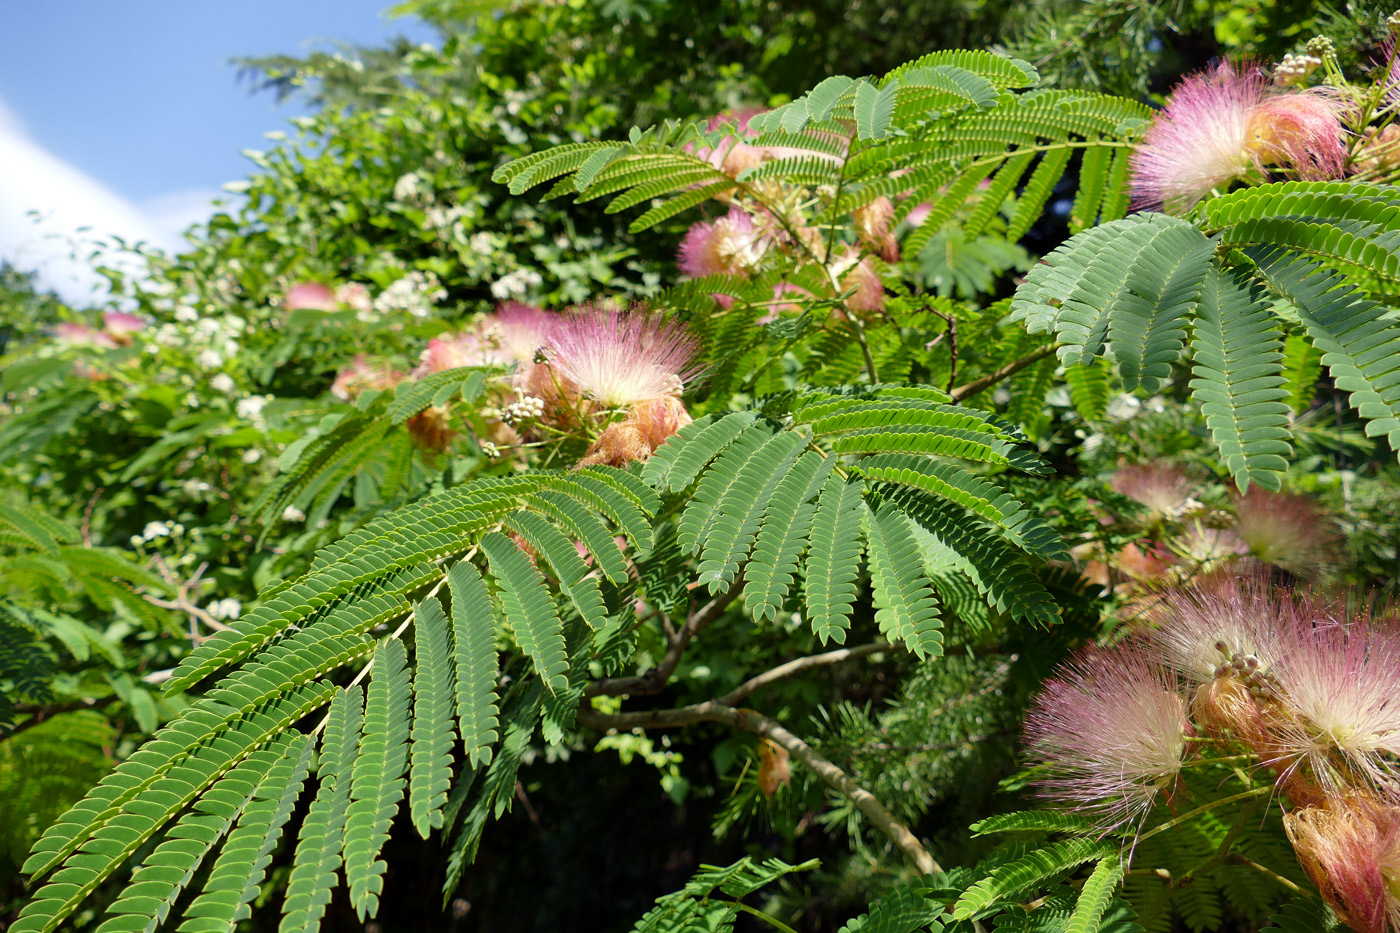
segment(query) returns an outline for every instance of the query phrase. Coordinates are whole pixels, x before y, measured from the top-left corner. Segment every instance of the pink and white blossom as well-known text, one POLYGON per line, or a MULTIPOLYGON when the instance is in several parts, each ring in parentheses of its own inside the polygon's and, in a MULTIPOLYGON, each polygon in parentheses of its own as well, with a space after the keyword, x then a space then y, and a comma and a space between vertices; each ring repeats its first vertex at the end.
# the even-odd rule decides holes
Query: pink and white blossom
POLYGON ((290 311, 303 309, 325 311, 335 311, 339 306, 335 293, 328 287, 321 283, 303 282, 292 286, 283 297, 283 306, 290 311))
POLYGON ((677 259, 680 270, 689 277, 724 274, 747 277, 762 259, 766 251, 766 241, 747 212, 733 206, 726 215, 710 222, 699 221, 691 227, 680 243, 677 259))
POLYGON ((1141 818, 1174 787, 1187 754, 1189 727, 1176 675, 1130 642, 1111 650, 1087 649, 1061 667, 1036 699, 1025 724, 1029 750, 1046 767, 1046 776, 1037 781, 1044 795, 1093 814, 1108 831, 1141 818))
POLYGON ((682 324, 638 306, 626 311, 594 306, 585 306, 553 318, 545 338, 550 369, 584 395, 610 407, 623 407, 665 396, 679 396, 686 384, 698 376, 701 369, 694 362, 700 345, 682 324))
POLYGON ((1256 558, 1300 576, 1313 577, 1320 575, 1335 561, 1338 535, 1332 522, 1313 500, 1299 495, 1271 492, 1254 485, 1245 495, 1235 495, 1236 531, 1256 558))

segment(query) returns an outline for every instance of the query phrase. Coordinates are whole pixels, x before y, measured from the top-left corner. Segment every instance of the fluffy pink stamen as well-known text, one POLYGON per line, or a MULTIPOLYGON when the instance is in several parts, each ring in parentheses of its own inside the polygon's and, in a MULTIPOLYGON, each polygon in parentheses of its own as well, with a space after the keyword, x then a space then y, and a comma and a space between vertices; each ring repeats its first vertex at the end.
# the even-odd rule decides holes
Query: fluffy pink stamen
POLYGON ((283 305, 288 310, 308 309, 312 310, 335 311, 339 306, 335 293, 328 287, 322 284, 305 282, 295 285, 289 289, 283 299, 283 305))
POLYGON ((551 367, 586 395, 611 407, 623 407, 667 395, 679 396, 685 384, 700 374, 693 362, 700 344, 681 324, 638 306, 626 312, 589 305, 554 318, 546 336, 547 354, 551 367))
POLYGON ((1094 814, 1107 831, 1142 817, 1156 804, 1159 796, 1174 786, 1187 753, 1185 705, 1173 673, 1137 647, 1127 643, 1111 650, 1088 649, 1060 668, 1035 701, 1025 724, 1030 751, 1046 765, 1049 775, 1037 781, 1044 795, 1094 814))

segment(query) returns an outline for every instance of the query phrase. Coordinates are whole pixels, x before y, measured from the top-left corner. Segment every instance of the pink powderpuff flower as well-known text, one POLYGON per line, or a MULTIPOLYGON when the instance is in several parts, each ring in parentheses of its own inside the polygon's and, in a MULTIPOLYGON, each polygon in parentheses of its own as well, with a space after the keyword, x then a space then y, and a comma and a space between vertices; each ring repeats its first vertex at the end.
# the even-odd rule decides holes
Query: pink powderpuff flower
POLYGON ((893 203, 888 197, 882 196, 852 212, 853 224, 858 237, 863 242, 875 248, 876 252, 887 262, 896 262, 899 257, 899 246, 889 226, 895 211, 893 203))
POLYGON ((680 396, 685 385, 700 375, 701 367, 693 363, 700 344, 680 323, 651 312, 640 304, 626 311, 587 305, 552 319, 546 337, 546 354, 551 369, 583 394, 611 408, 625 407, 664 396, 680 396))
POLYGON ((1037 781, 1044 795, 1094 815, 1106 833, 1147 815, 1163 793, 1171 794, 1187 754, 1189 727, 1175 675, 1134 644, 1124 643, 1111 650, 1088 648, 1061 667, 1036 698, 1025 723, 1029 751, 1047 767, 1047 776, 1037 781))
POLYGON ((833 274, 837 276, 842 290, 848 293, 845 300, 845 308, 859 315, 877 314, 883 311, 885 295, 883 285, 872 259, 868 256, 856 261, 858 253, 853 247, 832 268, 833 274))
POLYGON ((1343 794, 1360 787, 1400 805, 1400 771, 1395 763, 1400 749, 1400 630, 1372 627, 1367 610, 1353 613, 1342 622, 1325 616, 1338 608, 1317 604, 1324 624, 1280 631, 1279 657, 1271 666, 1272 691, 1277 693, 1283 717, 1271 730, 1275 745, 1274 765, 1283 765, 1329 794, 1343 794))
POLYGON ((1249 548, 1234 529, 1209 527, 1198 520, 1190 523, 1181 534, 1172 537, 1168 543, 1184 564, 1182 571, 1196 574, 1205 574, 1217 571, 1249 555, 1249 548))
POLYGON ((1254 485, 1245 495, 1235 494, 1236 532, 1256 558, 1304 578, 1322 575, 1334 561, 1339 537, 1327 515, 1311 500, 1303 496, 1268 491, 1254 485))
POLYGON ((721 274, 729 274, 747 277, 762 259, 766 249, 766 243, 748 214, 737 207, 732 207, 726 215, 711 222, 698 222, 691 227, 680 243, 677 259, 680 270, 686 275, 692 277, 721 274))
POLYGON ((1164 592, 1142 635, 1146 650, 1189 683, 1203 684, 1236 671, 1269 671, 1278 658, 1278 631, 1312 627, 1303 607, 1285 590, 1271 586, 1266 575, 1257 574, 1246 576, 1221 576, 1164 592))
POLYGON ((289 289, 283 298, 283 306, 290 311, 302 309, 326 311, 336 311, 339 306, 335 293, 328 287, 320 283, 302 282, 289 289))
POLYGON ((1182 467, 1167 463, 1150 464, 1127 464, 1119 467, 1110 480, 1110 487, 1120 494, 1147 507, 1150 511, 1149 522, 1166 517, 1176 517, 1194 501, 1192 497, 1193 486, 1182 467))
POLYGON ((1393 933, 1400 930, 1400 808, 1381 805, 1357 796, 1327 800, 1323 806, 1302 808, 1284 816, 1285 829, 1299 862, 1329 904, 1348 927, 1359 933, 1393 933))
POLYGON ((481 367, 503 365, 509 361, 505 354, 476 332, 464 332, 431 339, 421 355, 419 366, 414 369, 412 374, 417 377, 462 367, 481 367))
POLYGON ((330 390, 335 397, 347 401, 351 401, 364 391, 372 390, 383 391, 393 387, 404 379, 403 374, 392 370, 387 365, 371 363, 364 355, 357 355, 350 365, 337 374, 330 390))
POLYGON ((1166 108, 1158 114, 1131 161, 1133 206, 1181 213, 1215 190, 1223 192, 1231 183, 1261 172, 1265 164, 1285 165, 1306 179, 1339 178, 1345 163, 1344 132, 1340 122, 1341 104, 1317 92, 1271 87, 1257 67, 1246 65, 1239 70, 1225 61, 1214 68, 1185 77, 1175 90, 1166 108))
POLYGON ((111 311, 103 313, 103 329, 115 340, 124 344, 130 342, 130 335, 142 331, 146 326, 146 321, 138 316, 126 312, 111 311))
POLYGON ((498 305, 494 315, 488 315, 481 328, 482 334, 495 343, 502 355, 512 362, 525 363, 532 361, 543 343, 551 315, 542 308, 511 300, 498 305))
POLYGON ((780 282, 773 286, 773 299, 775 303, 769 306, 769 310, 761 317, 757 319, 755 323, 761 325, 775 322, 783 313, 801 313, 802 305, 791 301, 785 302, 781 299, 788 295, 809 299, 813 296, 805 289, 793 284, 785 282, 780 282))
MULTIPOLYGON (((708 121, 707 129, 711 132, 728 128, 733 135, 720 141, 713 149, 701 148, 695 154, 731 177, 737 178, 742 172, 770 160, 799 157, 820 159, 835 162, 841 161, 842 157, 818 150, 798 147, 756 146, 749 141, 759 137, 758 133, 749 129, 749 120, 767 110, 750 107, 715 116, 708 121)), ((831 134, 822 134, 831 141, 840 144, 845 140, 831 134)))
POLYGON ((111 335, 85 324, 79 323, 64 322, 55 326, 55 335, 59 342, 71 346, 96 346, 109 349, 117 347, 118 343, 111 335))

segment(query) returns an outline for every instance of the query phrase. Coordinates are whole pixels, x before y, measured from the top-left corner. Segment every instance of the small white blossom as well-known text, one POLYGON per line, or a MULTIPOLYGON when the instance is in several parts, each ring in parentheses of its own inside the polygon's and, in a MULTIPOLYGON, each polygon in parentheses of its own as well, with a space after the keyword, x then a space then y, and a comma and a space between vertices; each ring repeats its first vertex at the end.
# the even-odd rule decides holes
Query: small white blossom
POLYGON ((145 541, 151 541, 161 537, 169 536, 171 530, 168 524, 161 522, 149 522, 142 531, 141 539, 145 541))
POLYGON ((174 315, 176 321, 187 323, 193 322, 199 320, 199 315, 196 309, 188 305, 181 304, 175 308, 174 315))
POLYGON ((260 420, 262 411, 272 396, 249 396, 238 401, 235 406, 237 415, 243 419, 255 421, 260 420))
POLYGON ((197 357, 197 361, 200 366, 206 369, 215 369, 223 365, 223 356, 217 351, 211 348, 207 348, 199 352, 197 357))
POLYGON ((210 387, 217 392, 224 394, 232 393, 236 388, 234 380, 226 373, 218 373, 210 379, 210 387))
POLYGON ((289 522, 301 522, 305 520, 306 516, 302 510, 292 505, 288 505, 284 510, 282 514, 282 520, 289 522))
POLYGON ((208 614, 216 619, 227 620, 236 620, 241 614, 241 602, 233 598, 226 598, 209 603, 206 607, 208 614))
POLYGON ((515 297, 524 297, 531 288, 538 287, 542 282, 541 276, 532 270, 526 269, 516 269, 491 284, 490 289, 493 296, 499 300, 505 300, 515 297))
POLYGON ((212 488, 209 483, 197 480, 189 480, 184 483, 182 488, 186 495, 193 497, 208 491, 212 488))
POLYGON ((1110 420, 1117 422, 1122 422, 1130 420, 1138 414, 1142 406, 1141 401, 1131 394, 1120 394, 1109 403, 1105 410, 1105 416, 1110 420))
POLYGON ((129 539, 129 543, 134 547, 138 546, 144 543, 144 538, 140 535, 132 535, 129 539))
POLYGON ((432 192, 425 188, 422 178, 415 173, 408 173, 398 178, 393 189, 393 197, 395 201, 406 203, 428 203, 432 201, 432 192))
POLYGON ((253 464, 258 462, 261 458, 262 452, 255 448, 249 448, 242 453, 241 459, 244 464, 253 464))
POLYGON ((374 308, 381 313, 396 311, 406 311, 416 317, 427 317, 431 315, 433 305, 447 296, 434 273, 415 270, 395 281, 374 300, 374 308))
POLYGON ((489 233, 483 231, 472 235, 468 242, 470 249, 479 253, 489 253, 493 247, 489 233))

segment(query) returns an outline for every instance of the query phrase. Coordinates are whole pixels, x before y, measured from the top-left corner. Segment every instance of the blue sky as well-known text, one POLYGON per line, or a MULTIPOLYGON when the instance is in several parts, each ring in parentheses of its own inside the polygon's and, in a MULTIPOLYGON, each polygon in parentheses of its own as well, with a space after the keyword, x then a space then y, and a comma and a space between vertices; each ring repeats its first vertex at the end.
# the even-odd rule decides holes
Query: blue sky
POLYGON ((180 229, 207 213, 222 184, 245 177, 252 167, 240 152, 265 147, 264 133, 281 128, 300 110, 291 103, 278 106, 270 93, 254 93, 229 60, 237 56, 303 52, 339 41, 375 45, 401 34, 418 41, 433 41, 433 31, 415 20, 390 20, 381 14, 391 0, 9 0, 0 32, 0 257, 40 270, 45 283, 74 298, 91 287, 75 264, 63 261, 64 239, 84 225, 95 235, 116 234, 172 246, 180 229), (35 209, 47 217, 37 228, 25 215, 35 209))

